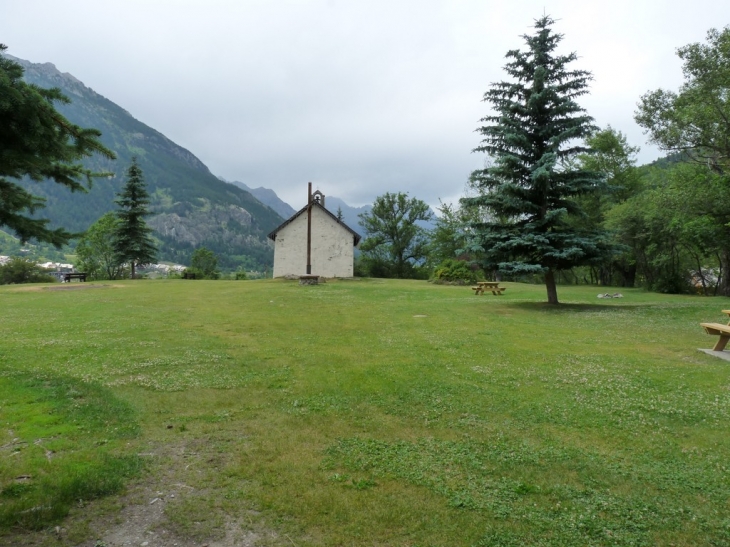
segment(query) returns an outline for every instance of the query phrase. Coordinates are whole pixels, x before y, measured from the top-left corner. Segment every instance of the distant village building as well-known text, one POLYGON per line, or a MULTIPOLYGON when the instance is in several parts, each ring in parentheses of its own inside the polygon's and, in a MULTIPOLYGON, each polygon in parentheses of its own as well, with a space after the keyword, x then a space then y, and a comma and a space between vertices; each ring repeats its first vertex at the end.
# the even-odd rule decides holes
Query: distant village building
POLYGON ((312 193, 310 182, 308 198, 308 204, 267 236, 275 242, 273 277, 313 275, 330 278, 339 277, 352 277, 354 269, 354 250, 362 237, 325 208, 325 195, 318 191, 312 193))

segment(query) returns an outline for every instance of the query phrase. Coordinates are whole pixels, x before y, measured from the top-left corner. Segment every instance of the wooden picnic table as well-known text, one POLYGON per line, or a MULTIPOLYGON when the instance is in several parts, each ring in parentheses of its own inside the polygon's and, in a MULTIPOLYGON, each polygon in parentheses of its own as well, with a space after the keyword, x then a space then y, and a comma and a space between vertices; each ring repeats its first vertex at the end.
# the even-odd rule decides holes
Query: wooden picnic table
MULTIPOLYGON (((715 351, 723 351, 730 339, 730 322, 726 325, 715 323, 701 323, 702 328, 703 327, 707 334, 719 336, 719 338, 713 349, 715 351)), ((730 310, 722 310, 722 312, 730 317, 730 310)))
POLYGON ((493 295, 502 295, 504 290, 506 290, 506 287, 500 287, 499 284, 501 282, 483 281, 478 281, 476 287, 471 288, 476 292, 473 294, 478 295, 483 294, 487 291, 491 291, 493 295))

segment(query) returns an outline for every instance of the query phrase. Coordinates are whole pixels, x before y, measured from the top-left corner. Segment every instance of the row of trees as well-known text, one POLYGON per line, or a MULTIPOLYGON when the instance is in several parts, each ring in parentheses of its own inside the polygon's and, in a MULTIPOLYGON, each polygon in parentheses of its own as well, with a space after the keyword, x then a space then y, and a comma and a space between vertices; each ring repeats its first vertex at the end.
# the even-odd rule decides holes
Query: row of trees
POLYGON ((691 44, 677 51, 684 64, 685 82, 677 93, 658 89, 641 97, 635 118, 653 141, 670 154, 670 158, 651 166, 636 167, 636 149, 627 143, 625 136, 609 127, 600 131, 576 100, 589 91, 590 72, 569 69, 577 54, 559 55, 555 52, 563 36, 552 32, 553 19, 544 17, 535 22, 536 33, 524 37, 527 49, 508 51, 505 69, 513 81, 494 83, 483 98, 493 109, 478 129, 483 141, 474 151, 488 154, 487 166, 470 174, 469 195, 456 206, 442 204, 435 228, 429 235, 416 222, 430 218, 424 203, 404 194, 387 194, 376 199, 372 213, 361 218, 368 237, 362 243, 362 269, 373 275, 412 277, 430 271, 469 271, 453 263, 457 258, 501 278, 541 278, 546 284, 548 302, 558 304, 557 279, 629 286, 640 284, 654 290, 679 293, 696 285, 704 290, 730 296, 730 49, 730 28, 709 31, 706 44, 691 44), (433 268, 444 259, 451 263, 433 268))
MULTIPOLYGON (((371 213, 361 218, 368 237, 362 243, 362 268, 372 275, 416 278, 443 260, 452 261, 438 271, 466 271, 456 258, 493 275, 540 278, 545 281, 549 303, 558 303, 557 286, 559 278, 606 284, 643 285, 656 290, 678 292, 693 284, 730 296, 730 85, 730 29, 709 31, 706 44, 691 44, 678 50, 686 80, 678 92, 658 90, 642 96, 635 118, 654 142, 673 156, 652 168, 636 168, 634 149, 622 134, 609 128, 601 131, 576 101, 588 91, 591 73, 570 68, 577 55, 556 54, 562 36, 551 31, 554 21, 546 16, 535 22, 535 34, 524 36, 526 49, 508 51, 505 70, 512 80, 493 84, 483 97, 492 110, 478 129, 483 142, 474 150, 489 155, 486 167, 471 174, 469 181, 470 194, 456 206, 443 205, 434 231, 427 235, 422 223, 432 219, 427 204, 400 192, 377 197, 371 213)), ((0 146, 4 152, 0 166, 0 226, 8 226, 21 237, 61 245, 73 236, 62 229, 51 230, 33 215, 44 203, 11 181, 24 177, 39 181, 49 179, 76 191, 83 191, 99 174, 83 169, 78 160, 95 153, 115 156, 98 141, 99 131, 75 127, 53 109, 53 103, 69 101, 56 89, 46 90, 24 83, 20 65, 0 56, 0 146)), ((146 199, 140 169, 134 163, 127 174, 128 183, 117 202, 121 210, 100 220, 80 243, 80 257, 89 249, 107 245, 98 264, 84 264, 115 276, 122 264, 128 264, 133 275, 137 265, 154 260, 154 245, 144 222, 146 199)))

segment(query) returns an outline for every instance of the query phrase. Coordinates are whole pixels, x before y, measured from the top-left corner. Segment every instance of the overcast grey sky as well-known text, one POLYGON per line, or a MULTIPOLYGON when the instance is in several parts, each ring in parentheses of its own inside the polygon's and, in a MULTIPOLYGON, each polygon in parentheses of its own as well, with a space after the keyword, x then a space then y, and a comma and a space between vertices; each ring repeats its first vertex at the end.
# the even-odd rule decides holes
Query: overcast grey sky
POLYGON ((574 66, 594 72, 591 94, 580 102, 602 127, 609 124, 627 135, 631 144, 641 146, 641 164, 660 156, 632 119, 639 96, 658 87, 675 89, 681 84, 681 65, 675 54, 676 47, 703 40, 708 29, 730 25, 730 0, 614 0, 608 2, 561 0, 387 0, 238 1, 230 0, 0 0, 0 41, 9 47, 8 53, 33 62, 51 62, 198 156, 219 177, 273 189, 296 209, 304 204, 308 180, 328 195, 339 196, 352 205, 364 205, 386 191, 405 191, 433 205, 458 198, 471 171, 482 166, 485 156, 470 151, 480 143, 475 129, 489 107, 480 101, 490 83, 506 79, 502 69, 508 49, 523 48, 522 34, 531 33, 533 21, 545 12, 558 20, 555 30, 565 35, 562 52, 576 51, 581 58, 574 66))

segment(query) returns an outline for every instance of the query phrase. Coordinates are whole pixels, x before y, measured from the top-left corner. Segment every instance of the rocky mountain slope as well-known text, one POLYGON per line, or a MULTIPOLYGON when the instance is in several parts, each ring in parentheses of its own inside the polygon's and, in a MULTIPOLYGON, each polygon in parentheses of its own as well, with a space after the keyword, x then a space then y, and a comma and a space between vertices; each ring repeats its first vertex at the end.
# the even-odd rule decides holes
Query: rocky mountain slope
POLYGON ((106 212, 115 209, 114 199, 123 184, 124 174, 133 156, 137 157, 144 174, 152 200, 153 215, 148 221, 160 243, 159 259, 188 264, 191 252, 200 245, 215 251, 222 267, 264 268, 273 263, 273 249, 266 235, 283 221, 282 216, 241 187, 220 180, 192 153, 176 144, 162 134, 131 116, 127 111, 99 94, 68 73, 60 73, 52 63, 38 64, 12 58, 24 67, 26 81, 44 87, 57 87, 72 100, 71 104, 56 106, 70 121, 83 127, 93 127, 102 131, 101 141, 118 155, 116 162, 95 157, 85 162, 88 167, 113 173, 109 178, 96 180, 88 194, 72 193, 56 184, 24 181, 33 193, 46 198, 47 206, 38 214, 71 231, 83 231, 106 212))

